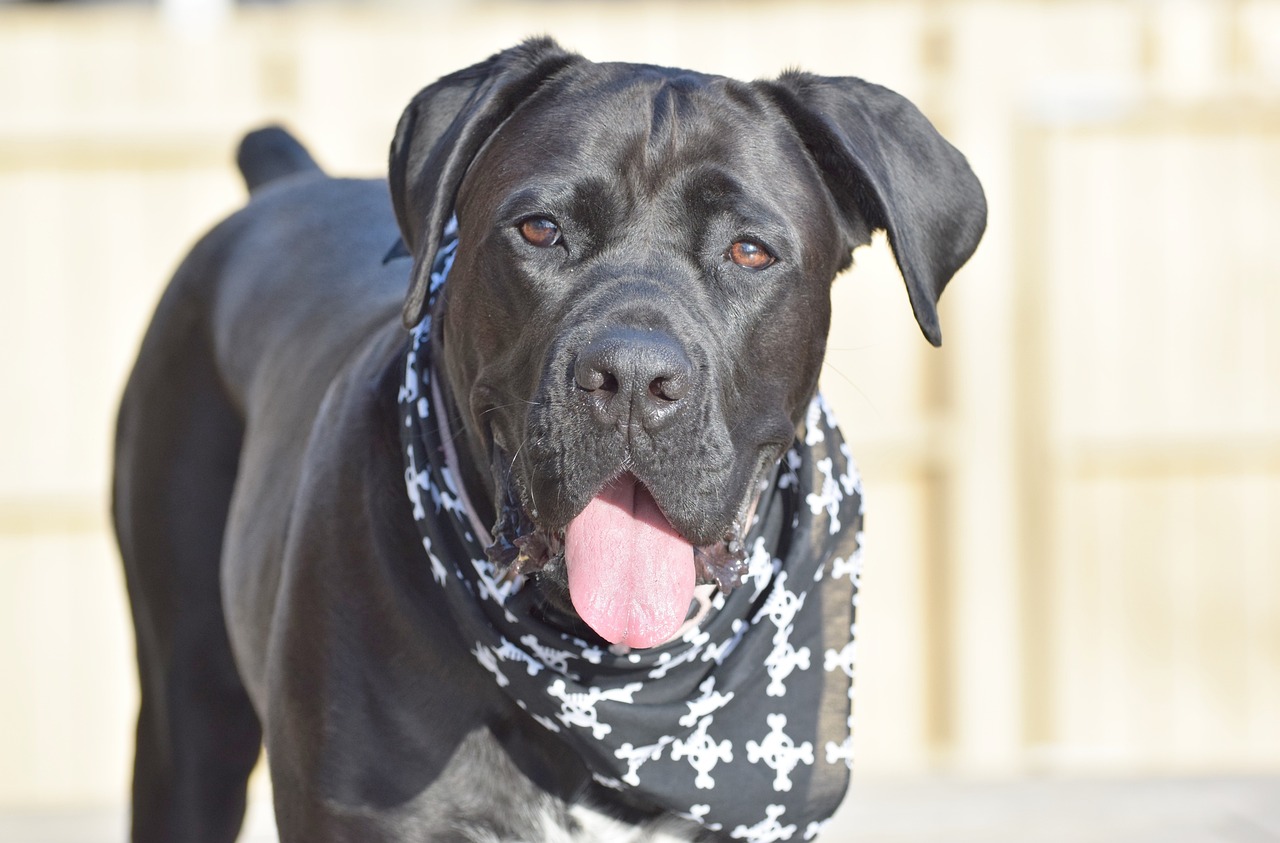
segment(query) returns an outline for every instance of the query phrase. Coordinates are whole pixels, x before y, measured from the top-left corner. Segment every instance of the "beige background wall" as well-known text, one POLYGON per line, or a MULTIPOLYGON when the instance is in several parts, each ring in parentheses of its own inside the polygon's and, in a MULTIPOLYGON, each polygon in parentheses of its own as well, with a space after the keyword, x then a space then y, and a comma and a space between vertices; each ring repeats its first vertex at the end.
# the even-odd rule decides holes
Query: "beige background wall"
POLYGON ((184 248, 242 197, 229 155, 243 130, 267 120, 286 120, 332 171, 378 174, 399 109, 422 84, 532 33, 547 32, 591 57, 679 64, 751 78, 798 66, 823 73, 866 76, 911 96, 968 156, 987 187, 992 219, 982 249, 943 297, 944 348, 931 350, 917 332, 886 246, 878 243, 835 288, 838 310, 825 382, 863 467, 868 491, 868 560, 859 626, 858 774, 1280 771, 1280 84, 1280 2, 887 0, 883 2, 476 3, 256 9, 192 31, 141 8, 36 9, 0 6, 0 674, 0 808, 117 804, 125 793, 135 692, 127 609, 105 512, 113 406, 151 306, 184 248))

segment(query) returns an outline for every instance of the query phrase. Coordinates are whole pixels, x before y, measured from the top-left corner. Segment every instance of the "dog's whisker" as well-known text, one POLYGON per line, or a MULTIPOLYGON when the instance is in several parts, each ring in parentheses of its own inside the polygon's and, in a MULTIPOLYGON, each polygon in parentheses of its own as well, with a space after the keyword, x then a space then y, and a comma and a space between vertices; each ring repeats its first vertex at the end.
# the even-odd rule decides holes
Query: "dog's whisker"
MULTIPOLYGON (((507 472, 506 482, 510 484, 516 462, 521 452, 530 439, 526 436, 517 448, 511 459, 507 472)), ((531 483, 528 488, 528 492, 530 497, 530 503, 535 513, 538 509, 535 494, 531 483)))
POLYGON ((509 403, 490 407, 484 410, 481 414, 482 416, 498 410, 504 409, 522 404, 533 407, 537 407, 542 406, 542 402, 531 401, 526 399, 518 399, 509 403))
POLYGON ((823 366, 830 369, 858 393, 877 416, 881 415, 879 408, 867 393, 860 388, 856 383, 839 369, 828 361, 824 360, 823 366))

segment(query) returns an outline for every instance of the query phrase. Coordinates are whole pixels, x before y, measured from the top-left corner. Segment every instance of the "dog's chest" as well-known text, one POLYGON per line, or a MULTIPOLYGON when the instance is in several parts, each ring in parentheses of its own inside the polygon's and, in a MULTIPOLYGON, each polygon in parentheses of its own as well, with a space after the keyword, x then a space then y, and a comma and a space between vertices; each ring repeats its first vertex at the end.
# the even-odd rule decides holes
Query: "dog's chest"
POLYGON ((694 838, 687 835, 675 833, 674 829, 668 827, 670 823, 659 821, 642 826, 626 824, 586 806, 578 805, 569 811, 572 822, 578 825, 576 829, 566 828, 562 822, 548 813, 542 817, 546 821, 544 836, 535 839, 558 843, 687 843, 694 838))

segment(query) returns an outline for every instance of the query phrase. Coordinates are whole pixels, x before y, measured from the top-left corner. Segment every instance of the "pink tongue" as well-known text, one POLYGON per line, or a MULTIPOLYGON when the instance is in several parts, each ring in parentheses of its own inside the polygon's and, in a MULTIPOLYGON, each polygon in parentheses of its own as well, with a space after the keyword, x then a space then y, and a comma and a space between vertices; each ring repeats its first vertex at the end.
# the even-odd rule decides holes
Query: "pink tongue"
POLYGON ((637 649, 659 645, 673 636, 687 617, 695 586, 692 546, 677 533, 659 509, 650 492, 629 473, 608 484, 566 528, 565 552, 571 601, 583 620, 605 640, 637 649))

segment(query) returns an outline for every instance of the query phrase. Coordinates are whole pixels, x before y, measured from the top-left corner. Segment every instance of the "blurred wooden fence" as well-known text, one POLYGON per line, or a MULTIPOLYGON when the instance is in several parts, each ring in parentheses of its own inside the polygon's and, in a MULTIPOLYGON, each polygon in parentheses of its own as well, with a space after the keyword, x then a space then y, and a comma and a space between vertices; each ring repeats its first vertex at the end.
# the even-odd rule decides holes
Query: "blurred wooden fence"
POLYGON ((858 697, 859 775, 934 770, 1011 773, 1033 770, 1280 770, 1280 250, 1280 3, 1266 1, 890 2, 444 4, 429 14, 400 7, 254 9, 201 32, 177 30, 144 8, 0 9, 0 575, 0 806, 118 802, 125 788, 135 683, 123 590, 105 516, 113 406, 151 306, 186 245, 242 198, 229 156, 242 130, 271 119, 289 122, 333 171, 378 174, 399 109, 422 84, 530 34, 547 32, 589 56, 685 65, 751 78, 798 65, 822 73, 865 76, 910 95, 969 156, 988 189, 992 226, 978 254, 943 297, 944 349, 932 351, 918 335, 888 251, 880 242, 836 288, 838 311, 825 387, 839 409, 868 483, 868 566, 860 611, 858 697))

